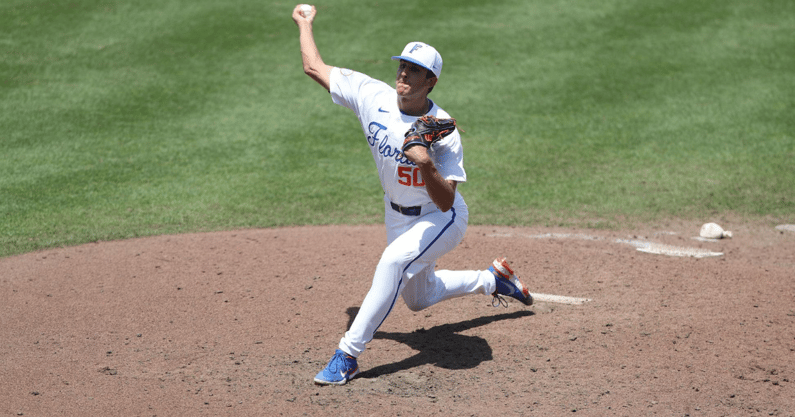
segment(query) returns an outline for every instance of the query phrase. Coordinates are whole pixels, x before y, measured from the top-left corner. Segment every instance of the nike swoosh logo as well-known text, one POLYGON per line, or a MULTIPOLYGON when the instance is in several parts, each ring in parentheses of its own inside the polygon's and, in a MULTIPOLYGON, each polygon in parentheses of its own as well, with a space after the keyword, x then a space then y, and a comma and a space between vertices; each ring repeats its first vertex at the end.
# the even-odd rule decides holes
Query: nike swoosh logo
POLYGON ((384 113, 389 113, 389 111, 382 109, 384 108, 379 107, 378 111, 384 113))
POLYGON ((341 370, 339 371, 342 378, 346 379, 350 379, 349 376, 355 373, 358 369, 359 368, 355 368, 355 369, 348 370, 348 372, 345 372, 341 370))

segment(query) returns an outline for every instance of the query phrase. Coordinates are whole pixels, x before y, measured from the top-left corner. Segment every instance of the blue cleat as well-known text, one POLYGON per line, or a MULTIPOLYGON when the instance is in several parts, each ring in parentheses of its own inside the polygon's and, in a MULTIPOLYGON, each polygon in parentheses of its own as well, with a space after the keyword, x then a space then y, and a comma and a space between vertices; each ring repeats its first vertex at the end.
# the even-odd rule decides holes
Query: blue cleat
POLYGON ((326 368, 315 376, 314 382, 319 385, 343 385, 358 374, 359 370, 356 358, 349 355, 338 348, 335 353, 331 358, 326 368))
POLYGON ((496 291, 492 294, 494 297, 492 305, 496 306, 501 304, 507 307, 507 303, 500 295, 508 296, 516 299, 526 305, 532 305, 533 299, 528 290, 518 279, 504 257, 494 259, 492 266, 489 267, 489 271, 495 276, 496 286, 496 291))

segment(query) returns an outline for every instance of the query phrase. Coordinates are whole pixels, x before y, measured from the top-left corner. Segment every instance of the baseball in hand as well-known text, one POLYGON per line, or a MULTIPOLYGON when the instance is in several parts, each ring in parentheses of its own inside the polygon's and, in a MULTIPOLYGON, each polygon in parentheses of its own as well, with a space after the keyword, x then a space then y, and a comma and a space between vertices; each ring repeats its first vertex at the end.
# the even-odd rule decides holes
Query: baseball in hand
POLYGON ((301 12, 304 17, 309 17, 312 12, 312 6, 307 4, 302 4, 301 7, 301 12))

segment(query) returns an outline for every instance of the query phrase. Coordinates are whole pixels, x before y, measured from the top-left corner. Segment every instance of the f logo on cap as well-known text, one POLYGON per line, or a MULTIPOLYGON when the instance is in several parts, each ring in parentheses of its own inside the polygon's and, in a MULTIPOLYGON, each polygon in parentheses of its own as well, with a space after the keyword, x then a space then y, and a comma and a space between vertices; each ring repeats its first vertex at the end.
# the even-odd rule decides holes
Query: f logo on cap
POLYGON ((400 56, 393 56, 391 60, 404 60, 418 65, 432 72, 437 78, 440 75, 442 68, 443 61, 441 56, 434 47, 422 42, 409 42, 404 48, 400 56))

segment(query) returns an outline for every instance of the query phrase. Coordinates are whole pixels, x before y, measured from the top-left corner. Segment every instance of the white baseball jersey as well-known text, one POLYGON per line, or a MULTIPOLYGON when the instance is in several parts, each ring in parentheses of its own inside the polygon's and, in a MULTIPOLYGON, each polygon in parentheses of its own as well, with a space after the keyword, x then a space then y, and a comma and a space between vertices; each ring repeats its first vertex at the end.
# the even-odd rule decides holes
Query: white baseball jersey
MULTIPOLYGON (((333 102, 350 109, 357 115, 373 155, 385 195, 385 199, 404 207, 423 206, 432 203, 418 167, 404 156, 401 150, 405 133, 419 117, 403 114, 398 107, 396 90, 389 85, 364 74, 347 69, 333 68, 330 78, 330 91, 333 102)), ((457 129, 452 133, 434 144, 428 152, 443 179, 465 182, 467 177, 463 167, 463 152, 460 135, 457 129)), ((451 117, 442 109, 432 102, 428 114, 440 118, 451 117)), ((460 195, 456 193, 456 204, 464 204, 460 195)))
MULTIPOLYGON (((425 187, 419 168, 405 157, 401 151, 405 133, 419 117, 403 114, 397 106, 397 91, 386 83, 347 69, 333 68, 330 79, 330 91, 333 101, 354 111, 360 122, 374 159, 385 195, 385 219, 388 246, 384 251, 374 274, 372 285, 348 331, 340 341, 339 349, 358 358, 392 309, 400 295, 409 308, 418 311, 445 300, 469 294, 491 294, 496 286, 494 276, 488 271, 435 271, 436 260, 457 246, 464 237, 468 220, 468 208, 458 191, 451 211, 443 212, 433 203, 425 187), (406 207, 421 207, 421 215, 405 215, 390 208, 390 202, 406 207)), ((429 154, 442 178, 462 182, 467 179, 463 166, 463 153, 459 131, 456 131, 432 145, 429 154)), ((431 102, 430 114, 440 118, 451 117, 443 110, 431 102)))

